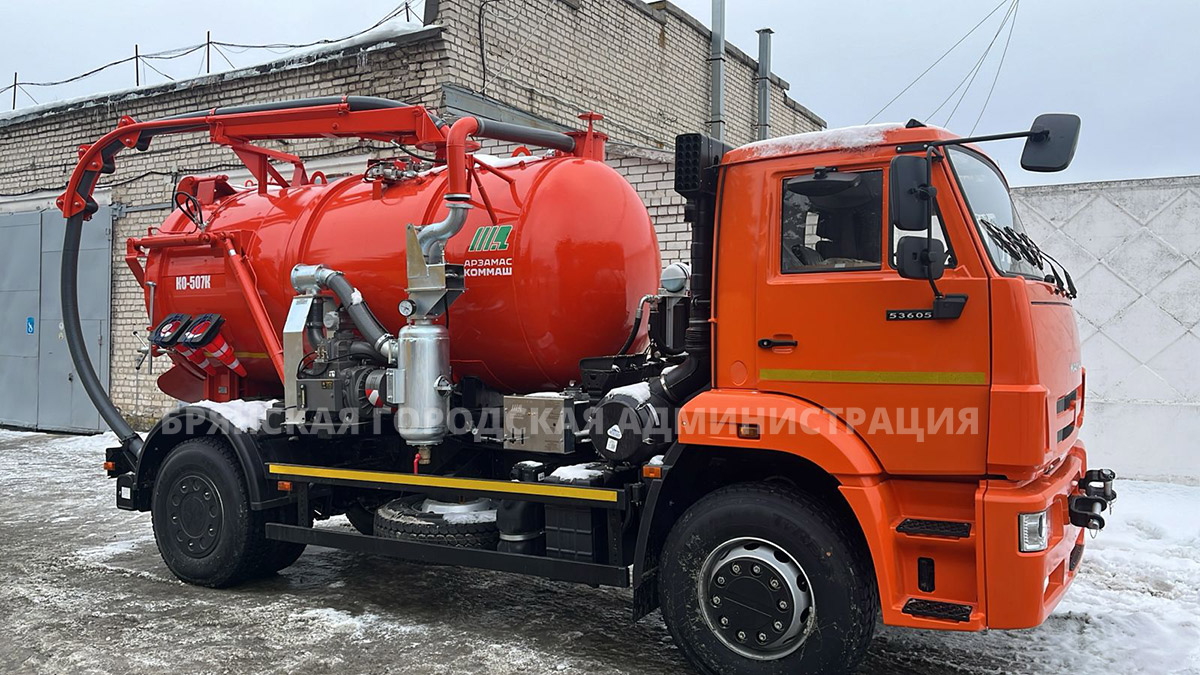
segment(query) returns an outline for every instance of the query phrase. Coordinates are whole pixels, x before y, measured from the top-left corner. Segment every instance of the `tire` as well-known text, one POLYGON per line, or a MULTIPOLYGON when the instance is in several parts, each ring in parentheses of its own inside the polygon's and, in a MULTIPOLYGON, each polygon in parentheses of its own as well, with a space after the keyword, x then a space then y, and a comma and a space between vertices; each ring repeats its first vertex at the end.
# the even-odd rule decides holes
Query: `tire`
POLYGON ((196 585, 217 588, 232 586, 244 580, 280 569, 295 560, 300 551, 265 538, 263 513, 251 510, 244 476, 240 465, 228 444, 216 438, 197 438, 182 442, 170 452, 160 468, 153 487, 151 510, 153 530, 159 551, 168 568, 181 580, 196 585))
POLYGON ((660 598, 662 614, 672 636, 691 664, 703 673, 852 673, 864 656, 873 634, 878 608, 877 591, 868 552, 834 511, 813 497, 781 484, 750 483, 724 487, 698 501, 676 522, 665 543, 660 570, 660 598))
POLYGON ((499 533, 495 520, 465 523, 447 522, 442 515, 423 511, 418 508, 424 500, 424 496, 419 495, 394 500, 378 508, 375 513, 374 530, 376 536, 461 547, 495 549, 499 540, 499 533))

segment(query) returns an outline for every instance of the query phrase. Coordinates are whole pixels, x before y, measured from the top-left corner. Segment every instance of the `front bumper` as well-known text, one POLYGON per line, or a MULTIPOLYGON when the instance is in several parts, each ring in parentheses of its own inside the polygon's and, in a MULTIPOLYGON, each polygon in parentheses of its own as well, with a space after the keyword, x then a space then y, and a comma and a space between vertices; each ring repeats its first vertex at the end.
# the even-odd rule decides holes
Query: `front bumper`
POLYGON ((1083 552, 1086 529, 1098 530, 1104 527, 1102 513, 1115 496, 1112 487, 1112 471, 1086 471, 1086 450, 1078 441, 1054 472, 1017 487, 1006 481, 988 481, 983 500, 987 602, 987 627, 998 629, 1021 629, 1040 625, 1053 610, 1074 578, 1083 552), (1049 541, 1044 551, 1022 552, 1018 548, 1020 514, 1044 511, 1048 514, 1049 541))

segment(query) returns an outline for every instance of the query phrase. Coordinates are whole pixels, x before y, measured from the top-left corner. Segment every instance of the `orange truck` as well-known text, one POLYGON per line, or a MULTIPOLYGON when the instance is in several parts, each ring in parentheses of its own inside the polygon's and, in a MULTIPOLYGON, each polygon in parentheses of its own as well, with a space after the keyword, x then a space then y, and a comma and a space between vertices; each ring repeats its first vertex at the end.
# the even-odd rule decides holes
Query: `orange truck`
POLYGON ((1030 628, 1046 619, 1077 573, 1087 530, 1100 530, 1114 493, 1112 471, 1088 468, 1079 434, 1086 396, 1069 273, 1025 234, 1000 170, 978 147, 987 141, 1025 138, 1024 169, 1061 171, 1073 158, 1080 122, 1072 115, 1042 115, 1028 131, 967 139, 915 122, 815 132, 733 148, 698 133, 677 138, 676 185, 692 228, 690 263, 661 267, 653 226, 634 190, 604 162, 604 137, 591 114, 583 131, 556 132, 467 117, 448 124, 422 107, 368 97, 326 97, 201 111, 145 122, 124 118, 114 131, 80 151, 80 161, 59 204, 68 220, 62 263, 64 329, 85 388, 122 442, 105 456, 121 509, 151 512, 156 541, 167 567, 186 582, 222 588, 286 568, 310 545, 632 589, 634 621, 658 607, 683 654, 702 673, 852 671, 867 649, 877 618, 889 625, 960 631, 1030 628), (147 295, 151 357, 171 359, 158 387, 183 402, 144 436, 131 429, 95 378, 79 326, 75 269, 93 189, 124 149, 146 150, 159 135, 202 132, 243 159, 253 179, 241 188, 225 176, 185 177, 174 190, 175 212, 145 236, 128 240, 126 261, 147 295), (273 139, 356 138, 407 146, 403 156, 373 160, 358 174, 334 180, 306 172, 301 159, 268 146, 273 139), (518 145, 511 158, 487 157, 477 152, 482 138, 518 145), (344 514, 353 529, 323 522, 344 514))

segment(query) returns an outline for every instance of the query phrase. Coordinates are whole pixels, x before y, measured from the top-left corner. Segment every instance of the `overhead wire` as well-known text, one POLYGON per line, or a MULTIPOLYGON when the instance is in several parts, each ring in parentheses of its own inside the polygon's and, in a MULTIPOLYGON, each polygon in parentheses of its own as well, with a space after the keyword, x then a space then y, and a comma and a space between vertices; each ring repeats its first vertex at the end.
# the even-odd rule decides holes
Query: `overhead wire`
POLYGON ((1007 0, 1009 8, 991 40, 981 55, 969 71, 957 85, 937 107, 925 119, 932 119, 961 89, 962 93, 944 124, 948 124, 961 103, 986 59, 1013 13, 1017 0, 1007 0), (967 89, 962 89, 965 83, 967 89))
POLYGON ((134 61, 139 61, 164 77, 173 80, 175 79, 148 63, 149 60, 170 60, 189 55, 209 45, 225 47, 234 50, 248 51, 254 49, 261 49, 277 53, 284 53, 297 49, 332 44, 361 36, 406 12, 410 15, 415 11, 414 5, 420 4, 416 0, 407 0, 392 9, 382 18, 367 28, 344 37, 333 39, 323 39, 305 43, 283 43, 257 44, 214 41, 170 49, 152 53, 134 55, 114 60, 79 74, 59 80, 43 81, 20 81, 0 87, 0 94, 12 90, 14 86, 21 87, 53 87, 80 81, 104 71, 134 61))
POLYGON ((977 128, 989 104, 1004 65, 1015 28, 1020 0, 1017 0, 1016 6, 1014 10, 1008 33, 1002 54, 986 98, 972 127, 969 134, 973 135, 977 128))
POLYGON ((1006 4, 1012 0, 1002 0, 995 7, 939 57, 898 93, 886 104, 867 120, 867 125, 876 119, 942 61, 1006 4))

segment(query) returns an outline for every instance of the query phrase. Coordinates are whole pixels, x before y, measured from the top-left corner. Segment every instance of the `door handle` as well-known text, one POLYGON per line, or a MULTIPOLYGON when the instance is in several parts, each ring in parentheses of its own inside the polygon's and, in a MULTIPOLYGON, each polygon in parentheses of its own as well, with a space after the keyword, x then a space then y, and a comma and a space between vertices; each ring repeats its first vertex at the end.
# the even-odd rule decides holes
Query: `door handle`
POLYGON ((757 341, 758 346, 763 349, 769 349, 777 347, 795 347, 799 344, 796 340, 768 338, 762 338, 757 341))

